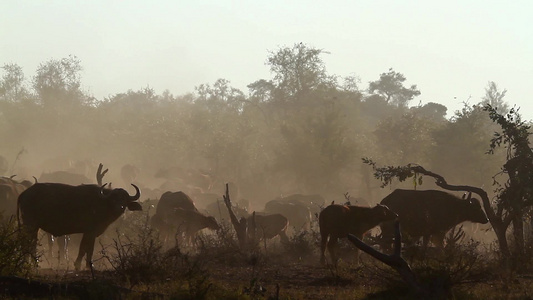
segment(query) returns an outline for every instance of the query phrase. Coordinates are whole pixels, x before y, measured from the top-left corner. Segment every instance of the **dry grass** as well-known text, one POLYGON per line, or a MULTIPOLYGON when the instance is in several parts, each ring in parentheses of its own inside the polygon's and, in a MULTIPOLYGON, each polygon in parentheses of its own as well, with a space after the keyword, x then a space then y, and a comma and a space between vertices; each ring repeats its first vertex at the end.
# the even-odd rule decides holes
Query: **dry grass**
MULTIPOLYGON (((293 236, 287 246, 275 239, 246 252, 239 249, 230 226, 224 226, 216 233, 206 232, 198 236, 195 246, 190 248, 163 248, 156 232, 147 226, 146 217, 140 214, 136 217, 123 220, 128 223, 121 226, 106 238, 98 259, 98 271, 75 272, 55 269, 42 269, 33 277, 52 286, 41 298, 68 299, 321 299, 413 299, 413 295, 392 269, 363 254, 360 265, 353 265, 353 252, 349 243, 342 243, 341 258, 337 266, 321 266, 319 260, 316 231, 301 232, 293 236), (126 230, 128 234, 124 234, 120 229, 126 230)), ((525 271, 518 275, 503 274, 498 267, 498 262, 488 246, 471 240, 461 239, 449 245, 444 251, 421 251, 417 249, 405 254, 422 283, 435 288, 434 299, 530 299, 533 295, 533 277, 525 271)), ((1 284, 3 298, 28 299, 39 298, 39 294, 28 296, 7 293, 10 287, 5 282, 1 284)))

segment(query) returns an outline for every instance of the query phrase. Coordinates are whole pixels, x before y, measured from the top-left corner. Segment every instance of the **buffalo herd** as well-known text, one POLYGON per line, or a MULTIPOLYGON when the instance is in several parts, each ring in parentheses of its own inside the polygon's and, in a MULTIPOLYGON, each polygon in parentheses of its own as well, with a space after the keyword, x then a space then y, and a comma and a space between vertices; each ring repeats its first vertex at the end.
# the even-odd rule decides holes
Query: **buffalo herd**
MULTIPOLYGON (((347 203, 326 205, 323 197, 319 195, 294 194, 276 198, 266 203, 262 211, 251 211, 248 201, 240 200, 234 208, 227 207, 217 194, 208 194, 205 189, 192 190, 188 193, 181 191, 166 191, 159 196, 155 211, 149 222, 167 247, 181 246, 194 248, 196 235, 203 229, 218 231, 224 222, 229 224, 228 209, 248 224, 253 224, 253 239, 266 241, 278 237, 281 243, 289 243, 291 233, 311 229, 317 222, 320 235, 320 262, 326 264, 326 248, 333 263, 337 261, 338 240, 352 234, 361 239, 371 229, 379 227, 381 232, 379 245, 384 252, 390 251, 394 233, 394 222, 399 221, 406 244, 413 245, 421 239, 424 248, 431 242, 435 247, 443 247, 445 235, 453 227, 466 221, 485 224, 488 220, 478 200, 470 197, 463 199, 442 191, 434 190, 395 190, 373 207, 357 206, 347 203)), ((101 184, 96 184, 81 176, 69 176, 67 172, 45 173, 39 179, 19 181, 13 177, 0 177, 0 209, 4 221, 16 217, 23 231, 36 242, 39 229, 55 237, 77 233, 82 234, 78 255, 74 263, 76 270, 81 268, 82 259, 86 256, 86 267, 91 269, 95 239, 104 233, 109 226, 124 214, 125 210, 142 211, 140 202, 141 188, 134 184, 135 194, 131 195, 124 189, 107 187, 101 184)), ((133 166, 122 169, 123 180, 133 180, 138 172, 133 166)), ((157 176, 171 176, 173 170, 167 170, 157 176)), ((201 181, 206 189, 213 182, 201 181)))

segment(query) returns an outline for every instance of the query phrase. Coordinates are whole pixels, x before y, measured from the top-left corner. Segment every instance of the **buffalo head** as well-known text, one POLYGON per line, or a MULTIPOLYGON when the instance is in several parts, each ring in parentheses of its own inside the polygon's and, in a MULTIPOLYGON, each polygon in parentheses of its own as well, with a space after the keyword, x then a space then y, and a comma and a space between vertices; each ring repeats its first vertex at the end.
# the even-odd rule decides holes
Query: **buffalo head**
POLYGON ((122 211, 124 211, 126 207, 132 211, 141 211, 142 207, 139 202, 135 201, 140 198, 140 190, 135 184, 130 184, 135 188, 136 192, 135 196, 130 196, 127 191, 121 188, 109 189, 105 189, 106 183, 101 187, 100 194, 101 198, 107 200, 112 201, 116 208, 122 211))
POLYGON ((220 226, 216 220, 213 216, 209 216, 206 218, 206 222, 207 228, 214 230, 219 230, 220 228, 220 226))
POLYGON ((469 193, 468 198, 463 202, 463 206, 464 206, 463 210, 465 213, 468 221, 484 224, 488 223, 488 219, 485 213, 481 207, 479 200, 475 198, 471 198, 471 193, 469 193))
POLYGON ((380 222, 390 221, 394 220, 398 218, 398 215, 391 210, 385 205, 379 204, 376 205, 376 206, 371 209, 373 213, 377 220, 378 219, 382 221, 380 222))

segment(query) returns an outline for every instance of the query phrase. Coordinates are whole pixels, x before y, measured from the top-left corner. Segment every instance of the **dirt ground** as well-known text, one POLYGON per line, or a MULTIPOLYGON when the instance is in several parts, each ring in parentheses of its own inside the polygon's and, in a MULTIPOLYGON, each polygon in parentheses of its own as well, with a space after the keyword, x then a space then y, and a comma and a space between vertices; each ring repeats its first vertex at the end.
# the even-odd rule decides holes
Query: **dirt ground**
MULTIPOLYGON (((254 263, 248 262, 243 264, 212 262, 203 265, 205 279, 213 296, 208 293, 202 298, 211 299, 224 299, 226 294, 228 299, 399 299, 414 299, 412 294, 402 287, 386 281, 381 277, 396 278, 394 271, 383 265, 376 273, 375 265, 368 257, 363 259, 363 263, 357 266, 348 261, 341 261, 336 269, 331 266, 323 266, 318 263, 318 257, 312 257, 305 261, 283 262, 270 258, 254 263), (215 292, 217 290, 225 290, 225 293, 215 292)), ((486 274, 468 279, 454 285, 448 294, 443 295, 443 299, 533 299, 533 275, 515 275, 510 279, 505 279, 503 274, 486 274)), ((84 271, 76 272, 72 270, 45 268, 40 268, 34 280, 42 282, 59 283, 65 288, 69 284, 73 287, 82 283, 107 280, 113 281, 113 273, 108 271, 84 271)), ((171 283, 175 278, 168 278, 166 283, 129 286, 123 283, 117 283, 122 292, 116 299, 178 299, 171 283)), ((67 293, 57 299, 70 299, 67 293)), ((73 299, 94 299, 77 296, 73 299)), ((190 295, 185 298, 196 299, 190 295)))

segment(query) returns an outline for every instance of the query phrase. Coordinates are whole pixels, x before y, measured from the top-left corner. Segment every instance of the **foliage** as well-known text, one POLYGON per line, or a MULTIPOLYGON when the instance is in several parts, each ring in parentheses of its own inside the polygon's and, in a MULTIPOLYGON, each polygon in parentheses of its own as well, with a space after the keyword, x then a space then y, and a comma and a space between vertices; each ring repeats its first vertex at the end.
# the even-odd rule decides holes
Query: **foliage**
POLYGON ((409 178, 413 178, 413 183, 415 187, 422 184, 422 176, 419 176, 414 167, 418 166, 413 164, 408 164, 404 166, 394 166, 376 167, 376 162, 368 158, 362 158, 363 163, 367 164, 373 167, 374 171, 374 177, 382 182, 382 187, 384 187, 391 184, 394 179, 398 179, 401 183, 402 182, 409 178))
POLYGON ((500 91, 496 83, 491 80, 488 85, 485 89, 485 95, 482 100, 481 104, 482 106, 489 105, 494 108, 494 109, 498 114, 503 115, 510 113, 509 105, 503 100, 507 92, 507 90, 500 91))
POLYGON ((35 253, 33 253, 33 245, 32 240, 20 232, 17 228, 17 223, 13 217, 6 221, 0 214, 0 246, 0 274, 2 276, 28 276, 32 274, 36 267, 38 257, 35 257, 35 253))
POLYGON ((530 126, 522 121, 517 109, 513 108, 505 115, 498 113, 497 109, 489 104, 485 104, 484 109, 489 112, 489 117, 496 123, 501 126, 502 132, 495 132, 493 137, 490 142, 490 150, 487 152, 493 154, 495 149, 502 146, 506 148, 506 162, 503 166, 500 174, 495 175, 494 186, 497 199, 496 206, 496 216, 502 223, 502 230, 507 228, 511 223, 513 224, 514 250, 514 259, 519 261, 525 253, 523 221, 529 208, 533 205, 533 191, 531 183, 533 182, 533 152, 529 144, 530 126), (499 183, 496 179, 497 175, 501 175, 504 174, 505 184, 499 183))
POLYGON ((37 70, 37 74, 33 78, 33 87, 39 96, 42 104, 45 108, 59 110, 65 106, 80 104, 85 100, 84 95, 80 88, 81 86, 81 77, 80 73, 82 69, 80 60, 76 56, 72 56, 58 60, 52 59, 40 65, 37 70))
POLYGON ((283 101, 293 100, 298 101, 306 101, 305 97, 312 91, 327 87, 335 82, 327 75, 325 66, 320 56, 324 50, 314 48, 301 43, 297 43, 292 48, 286 47, 282 47, 276 52, 271 52, 266 62, 270 67, 270 71, 274 74, 273 81, 276 88, 276 100, 283 101))
POLYGON ((403 82, 407 79, 404 75, 390 68, 388 72, 380 74, 380 79, 376 81, 370 82, 368 90, 371 94, 375 93, 379 95, 384 98, 386 102, 392 104, 396 105, 400 107, 407 107, 410 100, 417 96, 421 94, 416 85, 411 85, 411 87, 407 88, 403 86, 403 82))
POLYGON ((503 146, 506 148, 506 154, 507 162, 502 169, 502 173, 507 175, 508 179, 503 188, 498 188, 499 197, 503 202, 507 209, 520 208, 533 204, 533 192, 531 184, 533 177, 533 152, 529 145, 530 127, 526 122, 522 121, 517 109, 513 108, 505 115, 498 113, 497 109, 488 104, 483 108, 488 111, 491 119, 502 127, 502 133, 496 132, 490 142, 490 147, 489 154, 493 154, 496 148, 503 146), (521 203, 517 206, 516 202, 521 203))
POLYGON ((13 102, 20 101, 29 97, 29 93, 25 85, 25 77, 21 67, 19 65, 11 63, 12 64, 6 64, 1 68, 5 71, 0 82, 0 101, 7 102, 13 102))
POLYGON ((443 125, 435 119, 425 117, 414 111, 403 114, 399 118, 390 117, 382 121, 376 128, 374 132, 376 142, 384 156, 383 160, 404 163, 417 162, 421 164, 427 164, 428 158, 426 154, 430 152, 436 145, 432 134, 439 128, 443 125))
POLYGON ((488 141, 490 141, 492 133, 497 130, 497 125, 493 124, 488 117, 488 113, 483 110, 480 105, 469 106, 465 104, 460 111, 456 111, 451 120, 447 124, 436 129, 432 134, 435 142, 435 146, 429 154, 432 168, 442 174, 446 174, 446 177, 453 178, 457 182, 463 182, 478 186, 490 186, 493 180, 487 175, 496 173, 505 161, 505 158, 501 152, 497 152, 492 156, 483 155, 487 150, 488 141))

